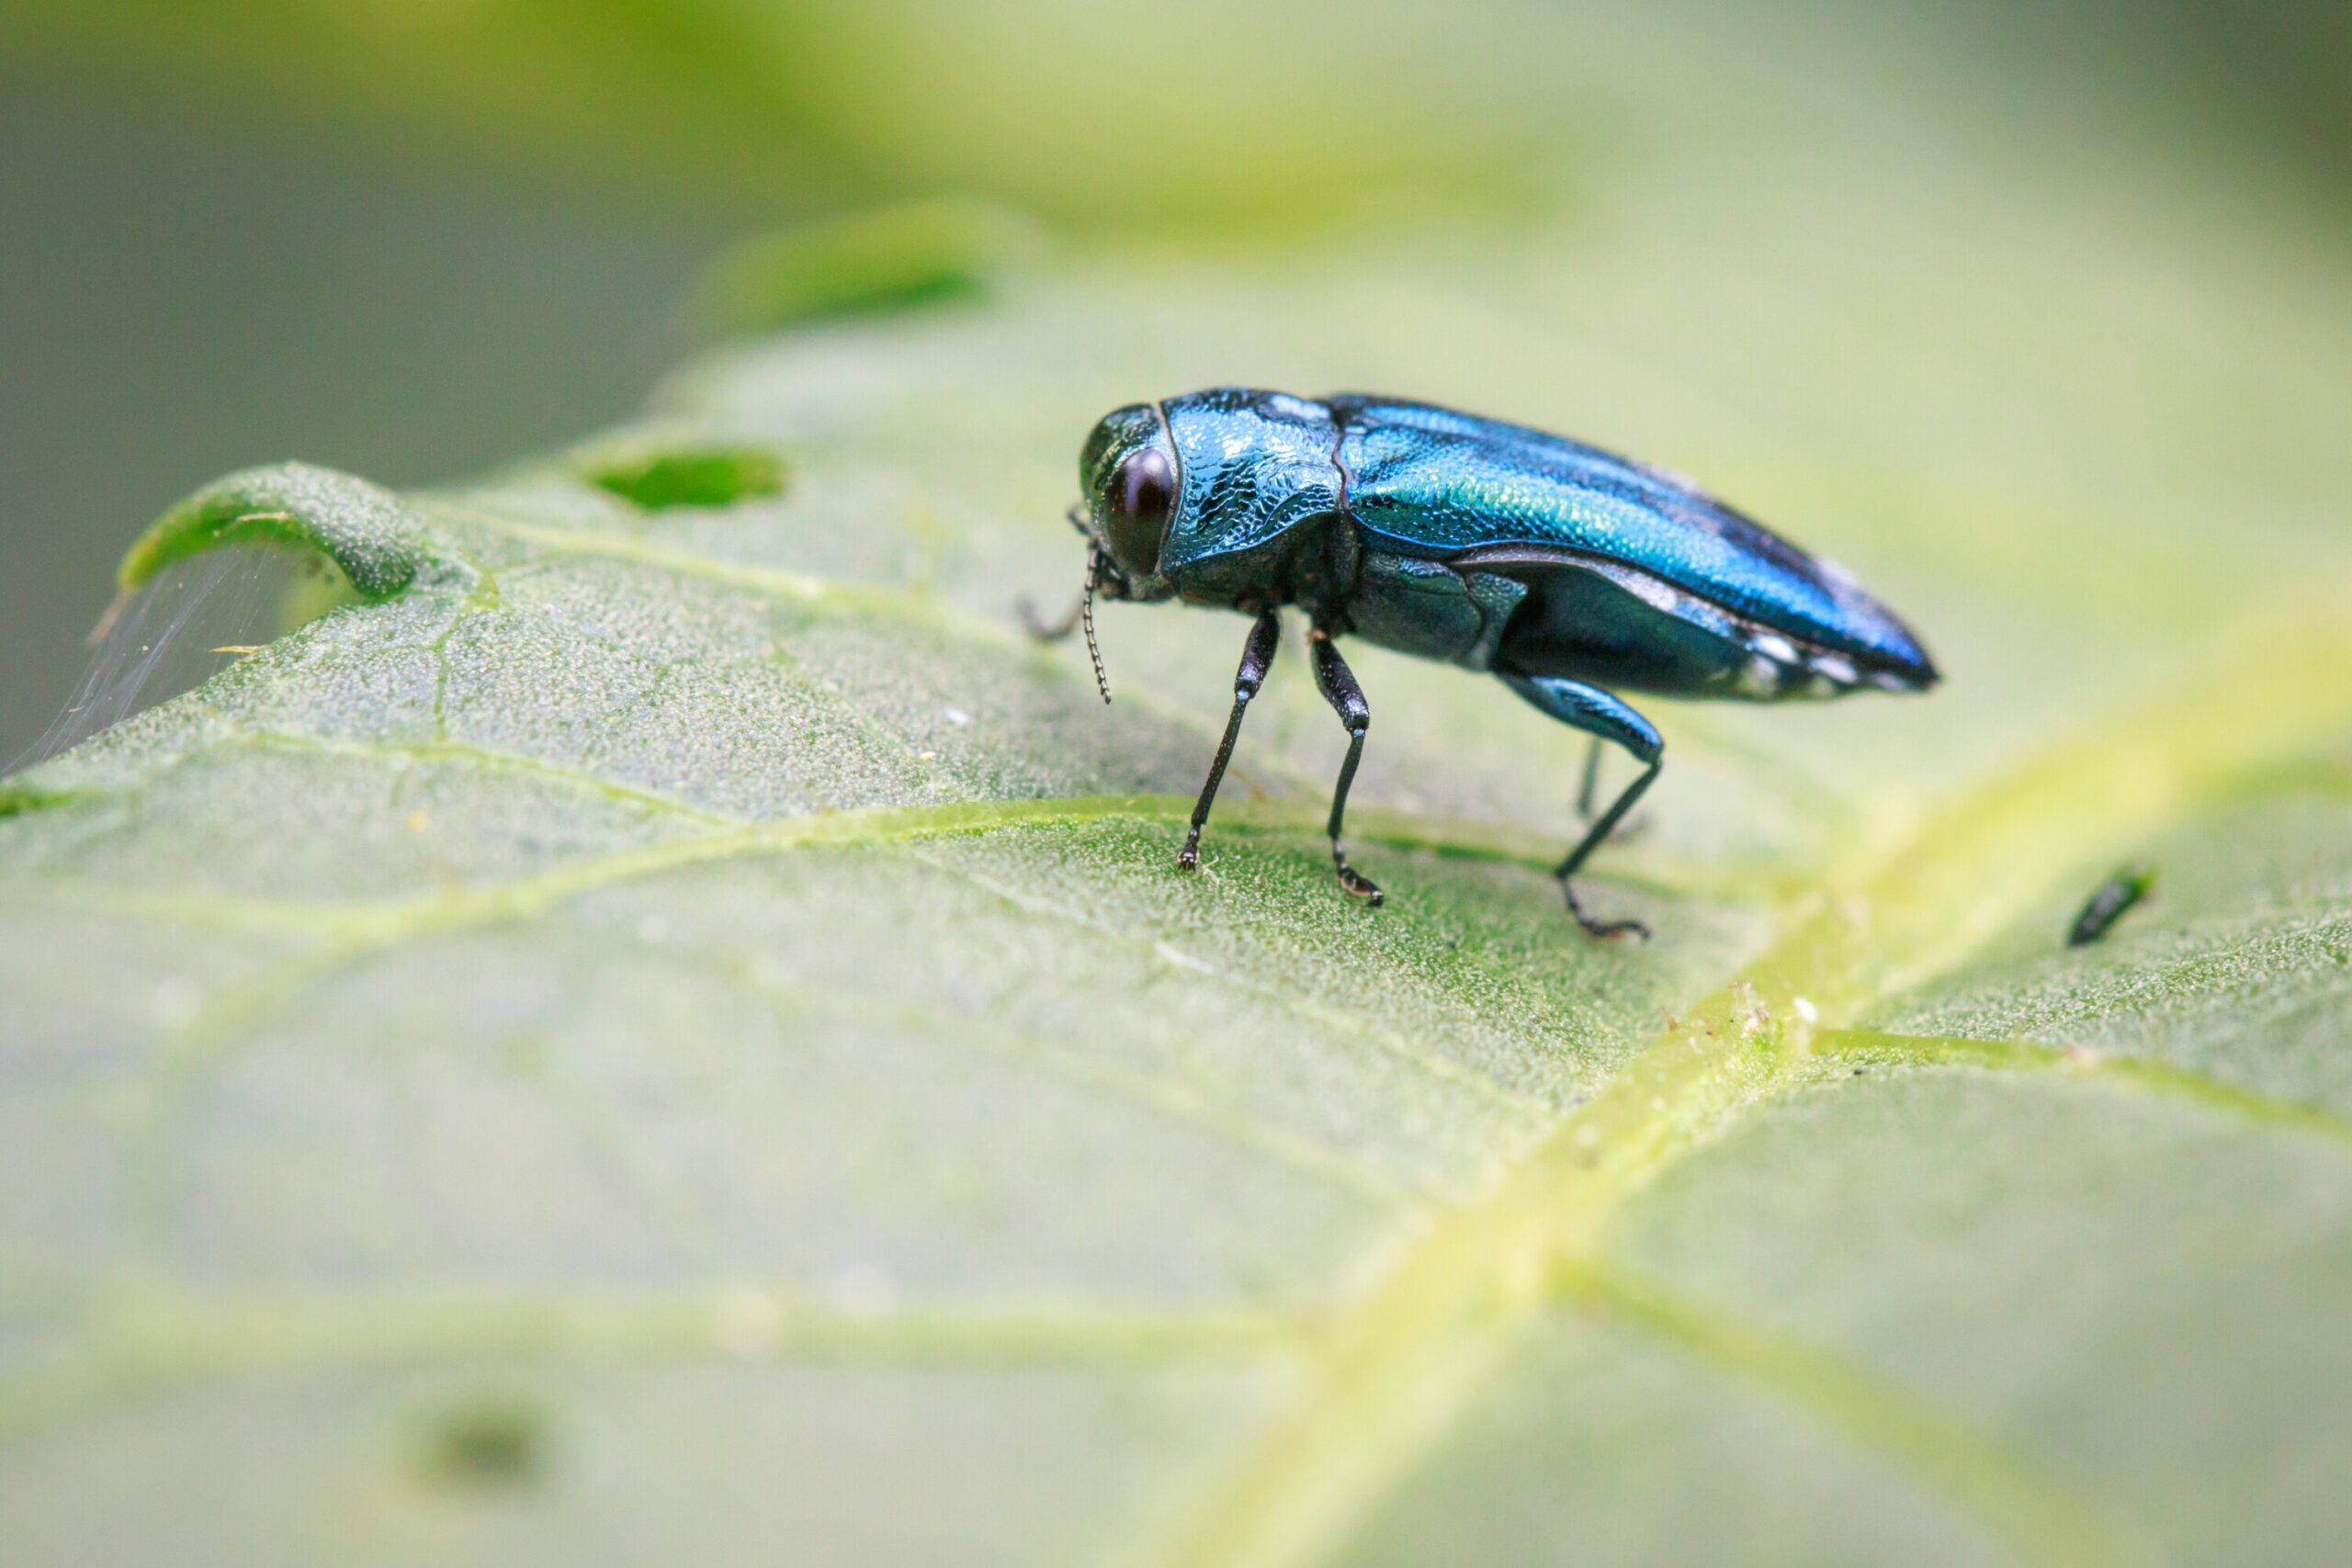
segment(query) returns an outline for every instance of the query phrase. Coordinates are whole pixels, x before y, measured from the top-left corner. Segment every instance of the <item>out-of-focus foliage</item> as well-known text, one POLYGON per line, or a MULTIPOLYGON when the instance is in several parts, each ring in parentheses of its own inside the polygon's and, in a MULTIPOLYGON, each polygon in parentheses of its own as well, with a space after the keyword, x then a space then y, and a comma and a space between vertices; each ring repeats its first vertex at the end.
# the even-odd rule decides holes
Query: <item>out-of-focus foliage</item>
POLYGON ((1485 0, 1468 6, 1206 0, 1159 12, 1080 0, 980 6, 941 0, 480 0, 434 5, 379 0, 12 0, 0 9, 0 46, 31 57, 146 68, 176 90, 395 125, 405 134, 615 175, 774 210, 948 187, 989 193, 1059 219, 1119 226, 1297 228, 1341 218, 1378 218, 1436 202, 1454 210, 1518 211, 1554 194, 1563 139, 1598 145, 1640 100, 1681 90, 1683 112, 1712 119, 1722 77, 1759 76, 1848 97, 1872 92, 1853 68, 1992 86, 1995 96, 2120 90, 2154 117, 2209 133, 2214 121, 2267 128, 2338 175, 2352 152, 2352 28, 2342 7, 2314 0, 2250 8, 2205 0, 2079 0, 2056 7, 1984 0, 1898 18, 1866 6, 1751 6, 1713 0, 1640 7, 1485 0))
POLYGON ((1046 241, 1035 226, 1007 210, 967 199, 933 199, 795 227, 741 243, 711 264, 691 309, 704 331, 723 336, 762 333, 819 317, 896 309, 978 292, 1026 259, 1034 259, 1046 241))
POLYGON ((1498 44, 1541 23, 1540 8, 1498 7, 1483 42, 1438 8, 1206 4, 1155 17, 1085 0, 1038 0, 1023 6, 737 4, 718 0, 503 0, 426 7, 380 0, 239 0, 206 7, 153 0, 15 5, 6 24, 18 47, 130 56, 184 77, 192 66, 217 73, 231 94, 261 91, 327 112, 413 120, 425 103, 476 134, 738 198, 803 206, 861 192, 963 186, 1011 197, 1050 215, 1134 222, 1303 223, 1383 208, 1404 197, 1489 199, 1521 190, 1530 132, 1543 140, 1561 108, 1532 103, 1532 75, 1498 44))
MULTIPOLYGON (((7 783, 0 843, 0 1560, 684 1560, 906 1562, 2330 1562, 2352 1533, 2352 1074, 2341 1032, 2352 883, 2352 272, 2339 240, 2240 145, 2148 154, 2049 78, 1972 75, 1922 34, 1773 22, 1743 33, 1401 26, 1376 58, 1476 101, 1461 124, 1551 127, 1511 144, 1508 218, 1356 162, 1396 220, 1215 250, 1080 242, 1005 263, 928 240, 892 260, 905 310, 808 320, 682 370, 638 423, 467 489, 398 497, 300 475, 240 476, 281 543, 416 569, 403 592, 330 611, 173 702, 7 783), (1951 682, 1930 698, 1781 709, 1657 706, 1669 767, 1589 894, 1657 928, 1646 948, 1587 942, 1542 872, 1567 832, 1581 745, 1487 682, 1368 650, 1355 660, 1374 707, 1358 857, 1392 895, 1375 912, 1337 893, 1315 828, 1341 737, 1290 649, 1257 705, 1199 877, 1170 865, 1242 627, 1229 615, 1106 606, 1107 713, 1079 655, 1023 645, 1007 606, 1077 582, 1067 505, 1076 438, 1111 403, 1216 381, 1399 389, 1572 431, 1686 469, 1855 569, 1924 628, 1951 682), (2158 868, 2157 892, 2095 947, 2062 945, 2083 897, 2123 863, 2158 868)), ((1075 13, 1047 19, 1129 86, 1163 63, 1075 13)), ((948 29, 924 46, 1023 88, 1020 50, 948 29)), ((1298 137, 1279 135, 1202 209, 1246 214, 1298 137)), ((944 161, 979 154, 933 126, 864 133, 944 161)), ((1098 116, 1140 115, 1096 74, 1069 89, 1098 116)), ((222 517, 201 499, 155 538, 193 542, 222 517)), ((1306 67, 1342 75, 1373 20, 1306 67)), ((840 228, 769 255, 839 254, 840 228)))

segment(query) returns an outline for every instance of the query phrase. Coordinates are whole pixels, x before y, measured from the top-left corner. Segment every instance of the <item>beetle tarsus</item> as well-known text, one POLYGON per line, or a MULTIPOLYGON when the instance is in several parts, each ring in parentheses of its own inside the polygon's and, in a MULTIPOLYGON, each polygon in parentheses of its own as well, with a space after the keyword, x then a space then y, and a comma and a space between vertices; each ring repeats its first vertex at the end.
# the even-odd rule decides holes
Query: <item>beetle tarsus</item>
POLYGON ((1600 920, 1584 911, 1568 880, 1562 876, 1560 883, 1567 910, 1588 935, 1596 939, 1607 939, 1628 933, 1634 934, 1645 943, 1653 934, 1646 924, 1637 919, 1600 920))
POLYGON ((1198 845, 1215 798, 1234 750, 1249 702, 1260 689, 1280 645, 1280 619, 1277 612, 1269 608, 1259 615, 1248 637, 1236 677, 1235 697, 1227 726, 1208 775, 1191 818, 1186 840, 1177 858, 1180 869, 1196 869, 1199 861, 1198 845))
POLYGON ((1653 755, 1645 772, 1627 787, 1553 873, 1561 886, 1568 911, 1590 936, 1603 938, 1632 931, 1647 940, 1650 934, 1647 926, 1637 920, 1598 921, 1585 913, 1574 892, 1570 879, 1651 784, 1662 768, 1662 755, 1653 755))
POLYGON ((1354 869, 1335 839, 1332 845, 1332 853, 1338 878, 1344 891, 1351 895, 1364 897, 1371 907, 1377 908, 1385 902, 1385 894, 1381 888, 1354 869))

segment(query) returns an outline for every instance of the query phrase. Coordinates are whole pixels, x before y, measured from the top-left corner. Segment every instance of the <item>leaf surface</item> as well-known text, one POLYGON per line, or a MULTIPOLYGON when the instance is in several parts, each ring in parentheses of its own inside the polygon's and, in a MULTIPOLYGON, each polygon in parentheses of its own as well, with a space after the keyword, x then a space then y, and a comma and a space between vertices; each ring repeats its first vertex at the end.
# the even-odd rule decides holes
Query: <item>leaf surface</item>
POLYGON ((266 539, 400 564, 345 604, 6 786, 0 844, 0 1559, 630 1559, 997 1562, 2324 1561, 2350 1531, 2352 1261, 2350 639, 2342 629, 2352 297, 2335 252, 2170 248, 2170 170, 2024 167, 2013 147, 1920 138, 1898 183, 1877 148, 1795 116, 1595 175, 1581 216, 1442 250, 1404 239, 1190 259, 1091 250, 1029 263, 962 302, 808 326, 687 367, 637 423, 469 488, 395 498, 335 479, 240 476, 154 538, 227 547, 264 510, 266 539), (1077 584, 1069 460, 1087 423, 1117 401, 1216 382, 1402 389, 1566 430, 1684 468, 1857 570, 1925 631, 1951 682, 1928 700, 1768 709, 1657 706, 1670 765, 1587 896, 1657 928, 1648 946, 1592 944, 1564 919, 1545 870, 1569 835, 1583 747, 1488 682, 1368 650, 1354 659, 1375 715, 1354 832, 1388 905, 1367 910, 1335 890, 1318 825, 1344 739, 1290 645, 1253 714, 1198 876, 1171 864, 1244 628, 1208 612, 1105 606, 1108 711, 1080 656, 1025 644, 1009 607, 1077 584), (2158 867, 2157 894, 2094 947, 2061 946, 2080 900, 2122 861, 2158 867), (1827 187, 1876 189, 1828 233, 1811 189, 1766 176, 1801 153, 1827 187))

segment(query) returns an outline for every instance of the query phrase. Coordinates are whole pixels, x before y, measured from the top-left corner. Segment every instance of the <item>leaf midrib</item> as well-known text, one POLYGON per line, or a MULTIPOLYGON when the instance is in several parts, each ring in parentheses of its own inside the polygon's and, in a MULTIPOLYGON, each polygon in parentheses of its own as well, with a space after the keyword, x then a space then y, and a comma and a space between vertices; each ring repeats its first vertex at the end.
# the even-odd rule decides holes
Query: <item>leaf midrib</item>
MULTIPOLYGON (((1773 949, 1624 1065, 1603 1090, 1568 1115, 1481 1201, 1438 1216, 1394 1269, 1316 1342, 1298 1392, 1170 1558, 1186 1568, 1301 1568, 1334 1557, 1376 1505, 1440 1440, 1539 1310, 1578 1294, 1607 1296, 1606 1229, 1630 1195, 1808 1078, 1808 1010, 1835 1029, 1878 1001, 1952 968, 2082 866, 2109 861, 2192 803, 2217 774, 2261 765, 2304 736, 2352 719, 2352 694, 2330 675, 2352 658, 2352 637, 2326 622, 2290 628, 2188 690, 2086 739, 2071 739, 1952 803, 1907 844, 1845 890, 1804 899, 1773 949)), ((1898 1445, 1887 1454, 2035 1562, 2116 1561, 2121 1542, 2088 1509, 2068 1499, 2006 1490, 2002 1476, 2030 1477, 2028 1468, 1986 1459, 1990 1439, 1968 1462, 1938 1467, 1898 1445)), ((2143 1086, 2177 1089, 2207 1082, 2186 1073, 2146 1071, 2143 1086)), ((2244 1109, 2260 1100, 2217 1085, 2202 1098, 2244 1109)), ((1648 1314, 1655 1329, 1679 1320, 1664 1311, 1648 1314)))

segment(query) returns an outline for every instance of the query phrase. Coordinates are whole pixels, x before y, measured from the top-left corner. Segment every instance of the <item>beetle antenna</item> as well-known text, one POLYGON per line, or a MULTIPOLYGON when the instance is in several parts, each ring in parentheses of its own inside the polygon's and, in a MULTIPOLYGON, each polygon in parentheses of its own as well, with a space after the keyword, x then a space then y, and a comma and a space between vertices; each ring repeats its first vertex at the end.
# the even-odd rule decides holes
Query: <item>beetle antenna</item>
POLYGON ((1101 545, 1090 543, 1087 572, 1080 610, 1081 622, 1090 656, 1102 696, 1107 705, 1111 700, 1106 676, 1096 637, 1093 616, 1093 605, 1102 553, 1101 545))

